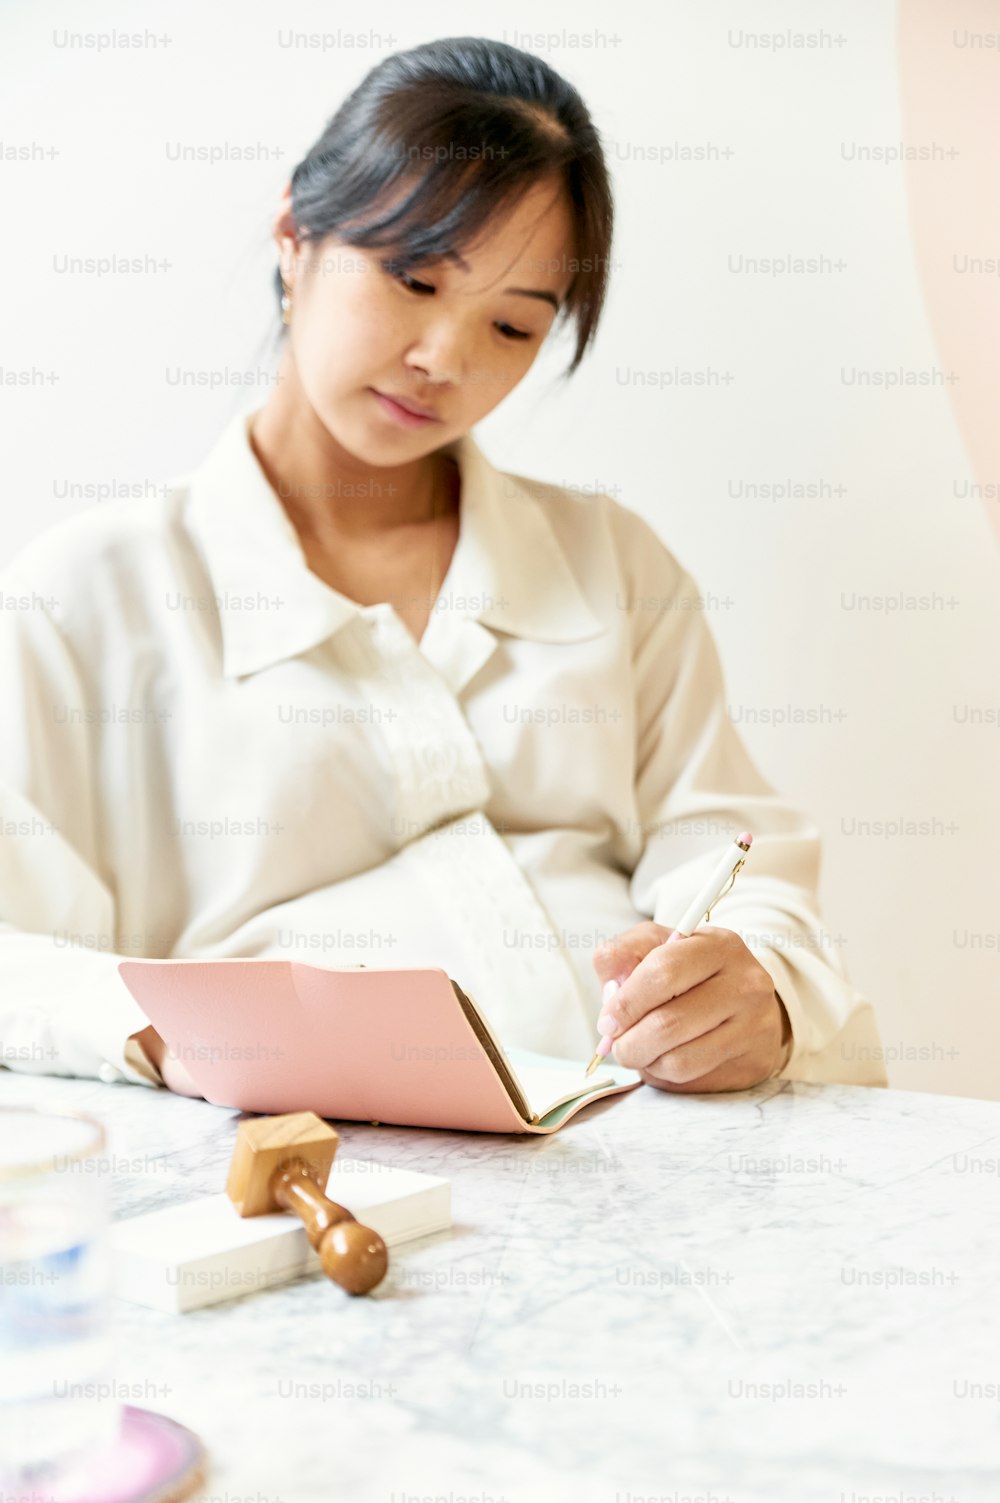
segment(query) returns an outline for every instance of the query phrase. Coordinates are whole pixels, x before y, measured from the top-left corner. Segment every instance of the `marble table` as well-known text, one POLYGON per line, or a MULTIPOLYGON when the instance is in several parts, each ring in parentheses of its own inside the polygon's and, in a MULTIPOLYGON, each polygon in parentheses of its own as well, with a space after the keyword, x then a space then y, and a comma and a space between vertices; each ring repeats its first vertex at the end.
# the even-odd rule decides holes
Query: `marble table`
MULTIPOLYGON (((180 1317, 114 1302, 119 1382, 139 1405, 168 1413, 201 1433, 214 1462, 204 1499, 222 1503, 323 1503, 335 1499, 404 1503, 491 1503, 570 1499, 594 1503, 995 1503, 1000 1497, 1000 1104, 878 1089, 773 1083, 748 1093, 679 1098, 647 1088, 592 1105, 556 1136, 535 1139, 340 1123, 343 1157, 408 1166, 451 1178, 454 1229, 394 1250, 390 1275, 374 1295, 354 1300, 316 1276, 180 1317)), ((142 1087, 2 1075, 0 1101, 88 1110, 108 1125, 116 1216, 127 1216, 223 1188, 237 1114, 142 1087)))

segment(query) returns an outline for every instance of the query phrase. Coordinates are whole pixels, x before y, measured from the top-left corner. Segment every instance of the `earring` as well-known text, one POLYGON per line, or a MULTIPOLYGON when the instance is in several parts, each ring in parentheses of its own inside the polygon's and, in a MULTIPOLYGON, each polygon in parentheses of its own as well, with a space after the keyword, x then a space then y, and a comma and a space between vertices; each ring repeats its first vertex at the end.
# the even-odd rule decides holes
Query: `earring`
POLYGON ((280 303, 281 309, 282 323, 287 326, 291 323, 292 303, 291 291, 281 276, 282 295, 280 303))

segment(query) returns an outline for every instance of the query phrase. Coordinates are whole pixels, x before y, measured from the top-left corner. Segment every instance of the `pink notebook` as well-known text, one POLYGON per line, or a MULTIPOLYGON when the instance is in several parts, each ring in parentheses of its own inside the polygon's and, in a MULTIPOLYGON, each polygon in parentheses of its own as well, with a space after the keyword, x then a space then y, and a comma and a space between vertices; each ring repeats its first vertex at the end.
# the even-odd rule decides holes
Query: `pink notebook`
POLYGON ((638 1072, 610 1063, 585 1076, 585 1061, 560 1059, 502 1046, 473 1000, 440 968, 375 967, 322 967, 296 960, 265 959, 129 959, 117 966, 126 986, 209 1102, 269 1115, 309 1109, 326 1118, 493 1132, 551 1133, 592 1100, 633 1089, 642 1082, 638 1072))

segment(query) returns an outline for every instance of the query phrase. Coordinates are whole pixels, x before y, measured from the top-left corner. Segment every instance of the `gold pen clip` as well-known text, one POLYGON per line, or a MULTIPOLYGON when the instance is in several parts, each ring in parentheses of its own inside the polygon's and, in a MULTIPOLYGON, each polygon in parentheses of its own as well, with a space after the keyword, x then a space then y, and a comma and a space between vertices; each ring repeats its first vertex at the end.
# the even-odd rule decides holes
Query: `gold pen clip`
POLYGON ((705 912, 705 920, 710 922, 712 909, 728 894, 735 882, 735 878, 745 863, 745 857, 737 861, 726 884, 705 912))

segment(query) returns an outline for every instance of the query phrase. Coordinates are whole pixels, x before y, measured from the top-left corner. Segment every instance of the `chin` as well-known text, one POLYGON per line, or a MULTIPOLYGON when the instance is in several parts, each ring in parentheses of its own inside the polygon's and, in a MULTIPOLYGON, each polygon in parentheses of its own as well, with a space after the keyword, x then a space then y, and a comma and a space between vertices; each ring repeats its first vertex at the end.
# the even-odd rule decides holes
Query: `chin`
POLYGON ((328 409, 314 407, 315 414, 331 439, 350 456, 361 462, 370 464, 393 463, 393 458, 387 454, 388 445, 371 432, 367 424, 349 411, 345 414, 343 403, 328 409))

